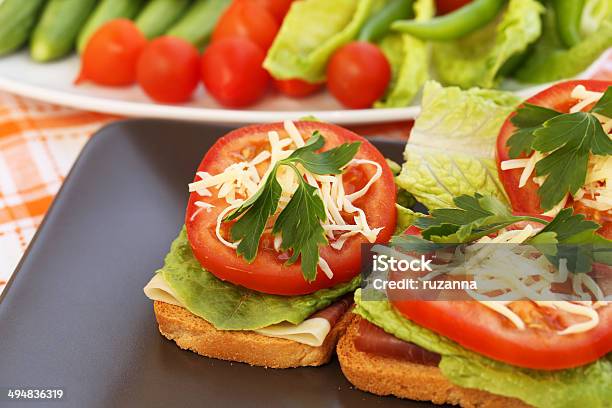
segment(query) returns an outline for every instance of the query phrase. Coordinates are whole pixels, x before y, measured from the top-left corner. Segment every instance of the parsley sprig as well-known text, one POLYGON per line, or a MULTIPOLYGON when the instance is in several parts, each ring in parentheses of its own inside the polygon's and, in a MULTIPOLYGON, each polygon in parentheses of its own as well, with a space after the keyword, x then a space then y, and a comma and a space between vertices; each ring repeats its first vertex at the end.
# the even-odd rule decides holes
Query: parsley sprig
POLYGON ((604 156, 612 154, 612 142, 594 113, 612 117, 612 87, 608 87, 604 94, 590 112, 562 113, 535 105, 527 104, 518 109, 511 121, 518 128, 507 141, 510 157, 517 158, 523 155, 530 155, 534 150, 546 154, 546 157, 536 163, 536 175, 547 177, 538 190, 541 207, 545 210, 550 210, 568 194, 575 195, 585 182, 590 154, 604 156))
POLYGON ((316 130, 304 146, 295 150, 290 156, 277 162, 269 173, 262 187, 251 197, 225 218, 223 222, 236 221, 230 229, 231 240, 240 241, 236 252, 250 263, 256 258, 261 237, 269 220, 277 211, 282 188, 277 179, 278 169, 282 166, 289 166, 295 173, 299 184, 289 202, 277 217, 272 229, 272 234, 279 234, 282 238, 281 250, 292 251, 287 264, 293 264, 300 258, 304 278, 309 282, 315 280, 319 255, 319 246, 328 243, 321 223, 326 217, 324 204, 315 187, 307 183, 298 166, 299 164, 310 173, 321 175, 332 174, 341 174, 343 169, 355 156, 360 146, 360 142, 346 143, 326 151, 317 153, 325 144, 325 138, 316 130))
MULTIPOLYGON (((454 198, 455 208, 448 208, 432 210, 430 216, 418 217, 413 224, 421 229, 421 237, 406 235, 398 235, 392 238, 392 244, 411 250, 428 252, 443 247, 447 244, 467 244, 487 235, 493 234, 509 226, 523 221, 534 222, 544 225, 544 228, 527 241, 534 245, 543 245, 547 252, 553 245, 556 250, 551 256, 575 260, 571 264, 576 265, 577 252, 582 251, 582 259, 591 259, 584 254, 584 250, 592 253, 595 260, 609 265, 612 260, 612 242, 595 233, 601 227, 598 223, 586 220, 583 214, 574 214, 571 208, 564 209, 551 221, 535 216, 515 215, 496 197, 476 194, 472 196, 464 195, 454 198)), ((590 263, 581 265, 579 271, 590 270, 590 263)))

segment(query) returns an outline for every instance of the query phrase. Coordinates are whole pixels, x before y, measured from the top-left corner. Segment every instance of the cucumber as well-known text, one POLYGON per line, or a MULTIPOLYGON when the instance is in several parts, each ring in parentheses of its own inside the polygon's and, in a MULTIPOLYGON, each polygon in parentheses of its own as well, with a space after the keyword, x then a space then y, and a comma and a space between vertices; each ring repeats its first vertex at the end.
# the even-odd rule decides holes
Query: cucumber
POLYGON ((191 43, 198 48, 202 48, 209 39, 219 18, 231 3, 231 0, 196 0, 186 13, 166 34, 179 37, 191 43))
POLYGON ((97 0, 49 0, 44 9, 42 16, 33 33, 30 43, 30 54, 32 59, 39 62, 45 62, 60 58, 72 51, 75 45, 77 35, 95 6, 97 0))
POLYGON ((27 40, 37 20, 40 11, 46 0, 5 0, 0 2, 0 55, 5 55, 21 47, 27 40))
POLYGON ((148 40, 165 33, 185 12, 190 4, 190 0, 151 0, 139 14, 135 21, 138 27, 148 40))
POLYGON ((77 44, 77 52, 82 53, 89 39, 98 28, 110 20, 118 18, 126 18, 131 19, 136 16, 144 2, 143 0, 101 0, 98 5, 90 16, 78 35, 77 44))

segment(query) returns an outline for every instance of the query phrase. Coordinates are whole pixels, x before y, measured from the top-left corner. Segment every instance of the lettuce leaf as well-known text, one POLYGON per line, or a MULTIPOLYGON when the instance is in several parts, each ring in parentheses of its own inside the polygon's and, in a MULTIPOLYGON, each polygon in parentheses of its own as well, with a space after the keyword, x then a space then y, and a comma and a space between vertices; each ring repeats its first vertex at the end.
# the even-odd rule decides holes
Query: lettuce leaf
POLYGON ((420 217, 424 216, 424 214, 414 211, 399 204, 396 204, 397 216, 397 221, 396 225, 395 234, 399 234, 406 230, 409 226, 413 225, 415 220, 420 217))
POLYGON ((585 5, 582 32, 584 37, 581 42, 568 49, 563 46, 557 34, 554 11, 549 7, 544 19, 543 32, 541 39, 537 42, 533 51, 516 72, 515 77, 522 82, 535 83, 550 82, 566 78, 571 78, 584 71, 608 48, 612 46, 612 2, 608 0, 588 0, 585 5))
POLYGON ((308 295, 296 296, 280 296, 261 293, 218 279, 211 273, 203 269, 193 254, 187 238, 186 229, 183 227, 179 235, 172 244, 169 254, 165 258, 164 266, 158 272, 173 290, 179 301, 192 313, 204 319, 220 330, 255 330, 281 322, 300 323, 316 311, 324 308, 343 295, 352 291, 359 286, 360 276, 355 277, 352 281, 338 285, 328 289, 323 289, 308 295))
POLYGON ((506 202, 505 192, 498 178, 494 155, 495 143, 500 127, 507 116, 520 101, 517 97, 510 93, 500 91, 475 89, 463 91, 456 87, 443 88, 436 82, 430 81, 424 86, 421 115, 416 120, 404 153, 405 159, 400 175, 396 177, 396 183, 411 194, 420 202, 430 209, 453 207, 453 197, 465 194, 472 195, 477 192, 483 194, 490 194, 506 202))
MULTIPOLYGON (((380 48, 389 61, 392 69, 392 78, 385 96, 374 104, 374 108, 384 108, 403 107, 410 104, 422 86, 428 78, 428 47, 425 41, 420 40, 407 34, 391 33, 383 38, 379 44, 380 48)), ((415 20, 426 20, 432 18, 435 14, 435 6, 433 0, 417 0, 414 5, 415 20)))
POLYGON ((555 371, 544 371, 521 368, 493 360, 466 349, 455 342, 418 325, 403 317, 395 310, 387 300, 362 300, 360 289, 355 294, 356 305, 354 312, 391 334, 402 340, 411 342, 430 351, 440 354, 442 358, 439 367, 443 375, 456 385, 483 390, 496 394, 520 399, 536 407, 546 408, 557 407, 607 407, 612 399, 612 356, 608 355, 589 365, 571 369, 555 371))
POLYGON ((498 83, 500 71, 509 60, 525 52, 530 44, 536 41, 541 36, 541 25, 540 14, 544 11, 544 7, 536 0, 510 0, 506 10, 502 12, 500 19, 493 21, 486 26, 470 34, 455 41, 434 43, 432 53, 433 63, 437 74, 442 83, 467 88, 477 86, 485 88, 492 88, 498 83))
POLYGON ((298 78, 313 83, 320 82, 325 79, 325 70, 328 60, 335 50, 352 40, 376 7, 382 4, 380 0, 302 0, 293 4, 284 20, 282 25, 268 53, 263 65, 275 79, 291 79, 298 78))

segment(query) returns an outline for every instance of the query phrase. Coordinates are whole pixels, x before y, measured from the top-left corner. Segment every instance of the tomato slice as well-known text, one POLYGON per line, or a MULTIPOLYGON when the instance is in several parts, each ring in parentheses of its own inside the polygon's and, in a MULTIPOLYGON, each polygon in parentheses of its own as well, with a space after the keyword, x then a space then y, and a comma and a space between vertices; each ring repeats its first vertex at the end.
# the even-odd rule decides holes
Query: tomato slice
POLYGON ((410 320, 443 336, 450 338, 466 348, 496 360, 517 366, 535 369, 550 370, 564 369, 580 366, 594 361, 612 351, 612 305, 603 306, 598 309, 600 322, 598 326, 586 332, 560 336, 556 333, 555 326, 570 319, 566 313, 550 308, 542 308, 529 301, 513 302, 516 308, 515 312, 522 316, 529 316, 531 320, 526 329, 520 331, 505 317, 474 301, 442 301, 398 300, 392 302, 394 307, 410 320))
MULTIPOLYGON (((540 307, 530 301, 513 302, 512 309, 526 322, 527 328, 521 331, 504 316, 475 301, 437 301, 409 300, 396 290, 389 290, 389 298, 394 307, 404 316, 410 320, 443 336, 450 338, 466 348, 496 360, 521 367, 545 370, 555 370, 576 367, 590 363, 612 351, 612 305, 603 306, 597 310, 600 321, 596 327, 586 332, 564 335, 560 335, 556 332, 576 322, 576 316, 555 309, 540 307)), ((537 222, 521 222, 507 228, 512 229, 524 228, 528 224, 541 228, 537 222)), ((420 228, 411 225, 404 233, 410 235, 420 235, 420 228)), ((402 279, 401 273, 391 273, 390 280, 402 279)))
MULTIPOLYGON (((501 170, 501 162, 511 159, 509 155, 509 148, 505 145, 516 129, 511 120, 516 113, 512 112, 504 123, 497 138, 496 155, 499 176, 512 205, 513 210, 531 214, 540 214, 544 211, 540 208, 540 200, 538 194, 538 186, 531 178, 523 188, 518 187, 522 169, 501 170)), ((571 97, 572 90, 578 85, 583 84, 587 90, 602 92, 612 85, 612 81, 588 80, 573 80, 557 84, 537 94, 525 101, 528 103, 554 109, 561 112, 568 112, 571 107, 579 101, 571 97)), ((607 231, 612 230, 612 226, 608 225, 612 220, 608 214, 578 204, 574 205, 570 203, 569 205, 573 205, 575 211, 583 214, 589 218, 599 222, 603 227, 600 233, 607 237, 611 236, 607 231)))
MULTIPOLYGON (((204 267, 219 278, 260 292, 283 295, 293 295, 306 294, 350 280, 359 273, 361 266, 361 244, 367 242, 363 236, 357 235, 348 239, 340 251, 327 246, 320 248, 320 255, 326 260, 334 274, 330 280, 320 269, 314 282, 307 282, 303 277, 299 261, 293 265, 286 265, 287 254, 280 254, 273 249, 273 237, 266 232, 261 238, 258 255, 253 262, 249 263, 237 255, 235 250, 226 246, 215 235, 216 220, 221 211, 228 206, 225 200, 214 197, 202 197, 195 193, 191 193, 186 214, 186 224, 189 241, 196 257, 204 267), (195 217, 196 201, 205 201, 215 206, 210 212, 202 211, 195 217)), ((294 122, 305 138, 317 130, 326 138, 325 150, 347 142, 358 141, 362 143, 356 158, 371 160, 381 164, 384 173, 370 188, 367 194, 353 203, 365 212, 369 225, 373 228, 383 227, 376 242, 388 242, 394 230, 396 221, 395 199, 396 191, 392 173, 380 152, 365 139, 350 131, 334 125, 316 122, 294 122)), ((218 140, 205 156, 198 169, 214 175, 221 173, 231 164, 255 157, 263 148, 269 149, 268 131, 277 131, 282 138, 287 136, 282 123, 249 126, 231 132, 218 140)), ((349 166, 343 177, 344 187, 348 194, 361 188, 373 175, 376 169, 371 165, 349 166)), ((226 239, 228 230, 222 230, 226 239)))

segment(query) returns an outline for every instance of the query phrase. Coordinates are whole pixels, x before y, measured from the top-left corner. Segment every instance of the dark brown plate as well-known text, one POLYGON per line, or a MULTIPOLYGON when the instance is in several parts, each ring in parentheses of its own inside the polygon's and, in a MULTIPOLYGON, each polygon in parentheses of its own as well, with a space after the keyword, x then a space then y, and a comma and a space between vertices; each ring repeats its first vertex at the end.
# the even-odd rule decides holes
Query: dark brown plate
MULTIPOLYGON (((84 149, 0 300, 0 390, 10 386, 61 387, 66 391, 62 402, 31 403, 35 406, 105 407, 282 406, 326 407, 393 406, 423 406, 419 403, 375 396, 353 389, 343 376, 336 361, 319 368, 273 370, 205 358, 179 348, 159 334, 150 302, 141 290, 157 269, 182 224, 187 197, 187 186, 205 151, 229 129, 198 124, 147 120, 132 120, 112 124, 99 131, 84 149)), ((376 145, 387 157, 401 162, 403 142, 376 141, 376 145)), ((7 400, 0 395, 0 406, 6 406, 7 400)))

